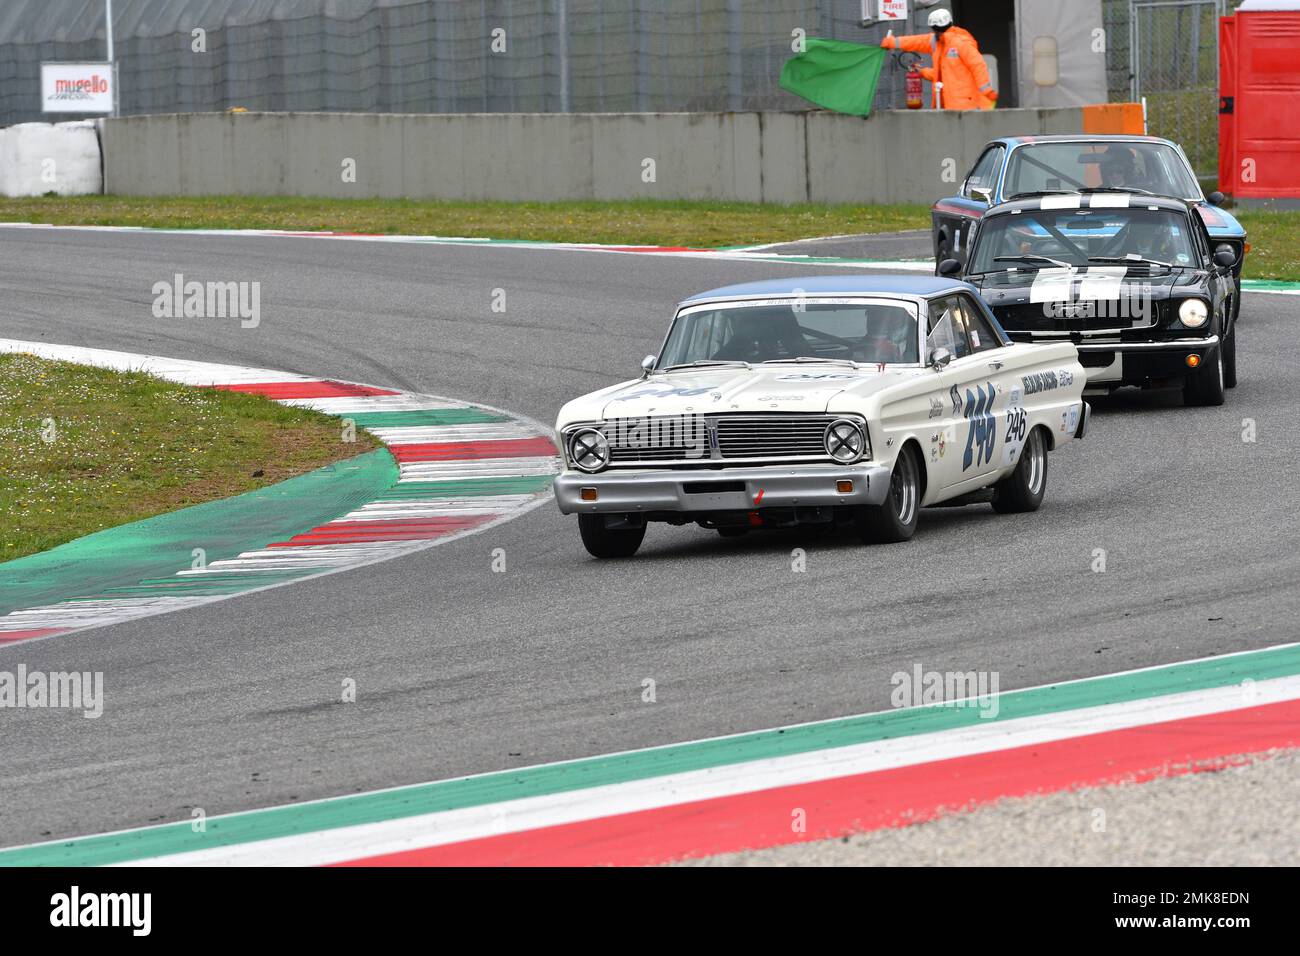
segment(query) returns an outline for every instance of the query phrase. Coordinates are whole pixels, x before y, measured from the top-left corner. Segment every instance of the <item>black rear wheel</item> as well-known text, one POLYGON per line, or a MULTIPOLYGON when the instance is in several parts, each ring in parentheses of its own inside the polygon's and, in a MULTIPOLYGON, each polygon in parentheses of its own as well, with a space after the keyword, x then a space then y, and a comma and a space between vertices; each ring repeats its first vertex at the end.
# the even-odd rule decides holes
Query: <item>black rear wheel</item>
POLYGON ((597 514, 580 514, 579 519, 579 528, 582 541, 587 551, 594 557, 605 559, 630 557, 637 551, 643 540, 646 530, 644 522, 639 527, 610 529, 606 524, 606 516, 597 514))

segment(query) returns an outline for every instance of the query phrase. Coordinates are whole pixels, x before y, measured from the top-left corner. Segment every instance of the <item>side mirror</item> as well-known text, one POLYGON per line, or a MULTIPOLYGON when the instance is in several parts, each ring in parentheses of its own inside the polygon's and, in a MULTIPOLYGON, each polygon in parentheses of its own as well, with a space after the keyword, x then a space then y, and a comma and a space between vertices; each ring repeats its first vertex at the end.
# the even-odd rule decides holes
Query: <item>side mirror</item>
POLYGON ((1220 191, 1216 190, 1211 192, 1206 198, 1208 203, 1215 206, 1221 205, 1225 198, 1224 194, 1220 191))
POLYGON ((953 276, 958 275, 961 271, 962 267, 960 262, 953 258, 948 258, 943 260, 939 263, 938 270, 939 275, 944 276, 953 276))
POLYGON ((640 364, 643 371, 647 376, 652 371, 657 361, 657 356, 652 354, 645 356, 640 364))
POLYGON ((1221 267, 1228 268, 1232 267, 1236 263, 1237 257, 1235 252, 1231 247, 1225 246, 1221 246, 1216 249, 1213 258, 1215 263, 1221 267))
POLYGON ((971 198, 987 204, 991 204, 992 191, 990 189, 978 187, 972 187, 969 191, 971 198))
POLYGON ((944 347, 935 347, 930 352, 928 358, 930 366, 937 371, 941 370, 949 364, 952 360, 953 356, 950 350, 944 347))

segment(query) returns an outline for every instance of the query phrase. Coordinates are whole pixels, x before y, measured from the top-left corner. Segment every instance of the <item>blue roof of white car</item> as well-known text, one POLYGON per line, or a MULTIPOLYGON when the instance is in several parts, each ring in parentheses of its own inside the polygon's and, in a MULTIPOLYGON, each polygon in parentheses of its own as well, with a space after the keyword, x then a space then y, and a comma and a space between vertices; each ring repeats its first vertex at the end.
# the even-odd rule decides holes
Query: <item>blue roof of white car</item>
POLYGON ((688 297, 684 302, 721 298, 770 295, 806 294, 811 295, 843 295, 888 294, 916 296, 929 296, 955 289, 974 291, 974 287, 962 281, 949 278, 924 275, 832 275, 759 281, 722 287, 688 297))

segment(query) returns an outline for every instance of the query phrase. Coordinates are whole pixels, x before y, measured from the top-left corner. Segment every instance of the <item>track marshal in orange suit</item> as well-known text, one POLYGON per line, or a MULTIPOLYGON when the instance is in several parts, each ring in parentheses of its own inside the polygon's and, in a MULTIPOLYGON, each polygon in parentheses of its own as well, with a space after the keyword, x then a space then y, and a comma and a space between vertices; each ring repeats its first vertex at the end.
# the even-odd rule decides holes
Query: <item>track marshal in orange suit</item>
POLYGON ((931 82, 941 82, 941 108, 957 110, 991 108, 997 98, 997 91, 993 89, 986 64, 979 52, 977 42, 969 32, 953 25, 951 13, 944 8, 931 12, 927 21, 932 33, 897 37, 887 36, 880 45, 888 49, 899 49, 920 54, 931 53, 933 66, 920 69, 923 77, 931 82))

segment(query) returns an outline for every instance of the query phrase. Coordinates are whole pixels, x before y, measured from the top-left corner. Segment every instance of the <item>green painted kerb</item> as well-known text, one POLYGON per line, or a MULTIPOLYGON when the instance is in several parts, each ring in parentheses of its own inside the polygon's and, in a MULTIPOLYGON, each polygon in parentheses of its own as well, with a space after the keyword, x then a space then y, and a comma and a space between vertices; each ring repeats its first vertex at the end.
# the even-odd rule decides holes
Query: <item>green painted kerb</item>
MULTIPOLYGON (((0 564, 0 614, 81 597, 159 597, 171 594, 223 593, 179 580, 186 590, 169 591, 162 580, 193 566, 193 550, 202 547, 208 563, 288 539, 374 500, 398 481, 398 466, 387 449, 379 449, 252 492, 175 511, 88 535, 50 550, 0 564)), ((280 579, 264 578, 263 583, 274 583, 280 579)))
POLYGON ((99 865, 214 848, 534 796, 562 792, 750 761, 1077 709, 1231 685, 1249 678, 1257 681, 1300 674, 1300 646, 1292 645, 1203 661, 1175 664, 1133 673, 1106 676, 998 695, 998 716, 989 721, 980 707, 915 707, 824 722, 419 785, 209 818, 205 833, 195 833, 187 821, 0 852, 0 866, 99 865))

